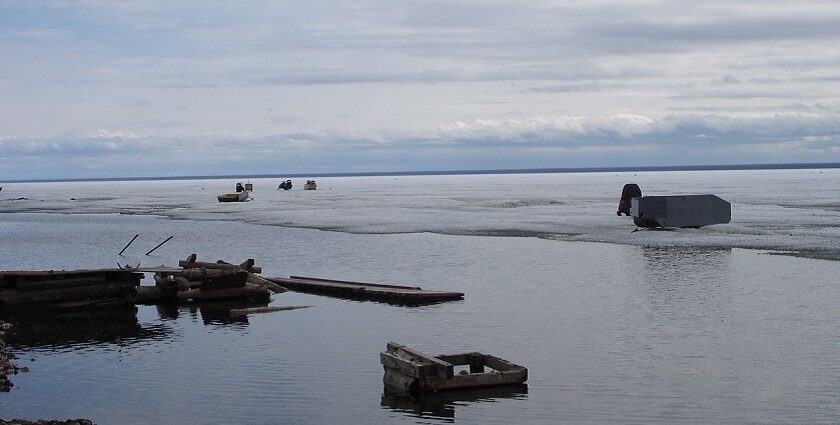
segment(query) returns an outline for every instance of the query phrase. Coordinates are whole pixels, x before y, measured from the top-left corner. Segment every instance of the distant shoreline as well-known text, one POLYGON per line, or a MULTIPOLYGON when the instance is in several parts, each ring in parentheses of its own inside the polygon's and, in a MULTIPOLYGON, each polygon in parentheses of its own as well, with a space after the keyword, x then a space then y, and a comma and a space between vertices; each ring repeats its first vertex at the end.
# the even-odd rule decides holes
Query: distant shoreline
POLYGON ((234 179, 327 177, 405 176, 450 175, 509 174, 593 173, 618 172, 684 171, 756 170, 836 169, 840 167, 840 163, 786 163, 782 164, 751 164, 705 165, 614 167, 581 167, 559 168, 463 170, 415 171, 356 172, 336 173, 251 174, 172 176, 118 177, 82 178, 68 178, 5 180, 0 179, 0 183, 30 183, 55 182, 144 181, 183 180, 234 179))

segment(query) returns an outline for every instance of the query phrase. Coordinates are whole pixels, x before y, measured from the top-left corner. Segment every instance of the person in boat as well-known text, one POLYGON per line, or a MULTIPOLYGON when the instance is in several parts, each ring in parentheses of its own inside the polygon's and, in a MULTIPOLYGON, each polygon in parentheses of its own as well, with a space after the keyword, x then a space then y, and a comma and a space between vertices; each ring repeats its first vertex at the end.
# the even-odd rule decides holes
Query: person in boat
POLYGON ((238 193, 244 191, 244 188, 242 184, 240 183, 236 183, 235 191, 238 193))

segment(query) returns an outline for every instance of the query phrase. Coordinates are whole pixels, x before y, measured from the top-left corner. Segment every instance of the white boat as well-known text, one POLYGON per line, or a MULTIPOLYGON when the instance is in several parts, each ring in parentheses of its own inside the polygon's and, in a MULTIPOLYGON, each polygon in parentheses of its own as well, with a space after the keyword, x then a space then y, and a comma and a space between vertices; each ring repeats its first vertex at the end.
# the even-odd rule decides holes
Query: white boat
POLYGON ((303 188, 305 190, 316 190, 317 186, 316 182, 313 180, 307 180, 303 188))

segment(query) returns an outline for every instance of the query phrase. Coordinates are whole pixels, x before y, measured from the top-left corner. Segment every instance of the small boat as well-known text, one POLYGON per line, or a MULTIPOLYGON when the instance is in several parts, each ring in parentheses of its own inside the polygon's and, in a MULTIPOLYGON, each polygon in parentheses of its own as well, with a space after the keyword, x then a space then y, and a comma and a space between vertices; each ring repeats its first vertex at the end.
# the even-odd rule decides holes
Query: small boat
POLYGON ((243 192, 218 195, 218 202, 245 202, 248 198, 248 192, 243 192))
POLYGON ((317 186, 316 182, 313 180, 307 180, 306 184, 305 184, 303 189, 306 190, 316 190, 317 186))
POLYGON ((240 183, 236 183, 235 189, 235 193, 231 193, 223 194, 218 196, 218 202, 244 202, 248 199, 249 195, 249 190, 240 183))

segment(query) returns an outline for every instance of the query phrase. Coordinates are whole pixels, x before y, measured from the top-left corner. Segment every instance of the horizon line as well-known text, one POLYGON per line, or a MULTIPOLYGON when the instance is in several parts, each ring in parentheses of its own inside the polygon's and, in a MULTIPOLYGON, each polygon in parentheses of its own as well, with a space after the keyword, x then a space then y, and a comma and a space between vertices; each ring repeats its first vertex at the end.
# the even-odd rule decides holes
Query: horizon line
POLYGON ((328 173, 254 174, 208 175, 176 176, 107 177, 63 178, 5 180, 0 179, 0 183, 35 183, 58 182, 141 181, 186 180, 268 178, 337 177, 399 176, 448 175, 498 174, 534 174, 598 172, 639 172, 662 171, 693 171, 762 170, 840 168, 840 163, 765 163, 763 164, 721 164, 657 166, 587 167, 533 168, 498 169, 393 171, 371 172, 332 172, 328 173))

